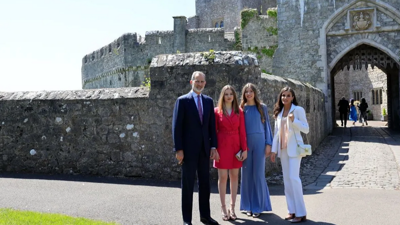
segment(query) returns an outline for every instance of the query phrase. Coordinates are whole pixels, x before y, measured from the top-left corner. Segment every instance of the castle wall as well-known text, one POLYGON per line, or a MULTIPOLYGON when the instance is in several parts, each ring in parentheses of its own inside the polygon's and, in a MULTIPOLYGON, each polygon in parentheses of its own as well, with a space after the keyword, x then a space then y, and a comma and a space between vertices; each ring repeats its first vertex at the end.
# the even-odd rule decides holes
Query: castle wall
MULTIPOLYGON (((180 178, 180 169, 174 156, 171 131, 173 109, 176 98, 190 91, 189 81, 193 71, 200 70, 206 72, 207 82, 205 93, 216 100, 222 87, 227 84, 232 84, 239 93, 244 83, 253 82, 261 89, 261 98, 267 105, 271 117, 273 104, 281 88, 288 85, 294 88, 301 105, 305 107, 310 126, 309 140, 316 147, 327 133, 321 100, 323 93, 319 90, 294 80, 289 80, 261 73, 255 56, 236 52, 215 52, 215 60, 211 62, 199 53, 193 53, 169 55, 160 55, 152 59, 150 70, 152 82, 151 91, 144 88, 95 89, 91 90, 0 93, 0 156, 0 171, 27 173, 66 174, 78 174, 153 178, 167 180, 180 178)), ((280 169, 278 165, 267 162, 266 174, 280 169)), ((212 176, 217 179, 217 171, 212 168, 212 176)))
POLYGON ((193 17, 189 17, 187 20, 187 29, 195 29, 199 28, 199 17, 197 16, 191 16, 193 17))
POLYGON ((265 15, 261 15, 255 17, 251 19, 247 25, 241 30, 242 36, 242 49, 245 51, 249 51, 254 52, 257 56, 261 70, 267 73, 271 74, 273 65, 273 51, 275 50, 278 44, 277 27, 277 22, 276 18, 265 15), (272 53, 267 54, 267 49, 272 51, 272 53))
POLYGON ((140 86, 146 75, 148 78, 148 67, 152 57, 147 56, 146 49, 143 44, 138 43, 138 38, 136 33, 132 34, 124 34, 116 40, 91 54, 84 56, 82 63, 82 85, 84 89, 118 87, 140 86))
POLYGON ((227 51, 233 49, 234 42, 229 40, 225 39, 224 34, 224 30, 220 28, 210 28, 208 29, 196 29, 188 30, 186 38, 186 52, 193 52, 208 51, 211 49, 218 51, 227 51))
MULTIPOLYGON (((224 28, 226 32, 233 32, 235 27, 240 27, 240 10, 247 8, 256 8, 261 14, 265 14, 266 10, 271 7, 276 7, 277 5, 276 0, 219 0, 215 1, 207 0, 196 0, 196 14, 199 19, 199 27, 190 27, 193 28, 211 28, 215 27, 216 22, 224 21, 224 28)), ((194 24, 191 20, 190 25, 194 24)))

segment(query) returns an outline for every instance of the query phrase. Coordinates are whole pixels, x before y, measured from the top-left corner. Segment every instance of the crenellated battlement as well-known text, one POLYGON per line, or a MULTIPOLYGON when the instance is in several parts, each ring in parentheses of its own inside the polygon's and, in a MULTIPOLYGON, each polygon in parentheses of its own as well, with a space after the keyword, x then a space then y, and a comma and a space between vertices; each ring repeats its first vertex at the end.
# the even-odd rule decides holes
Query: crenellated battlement
POLYGON ((134 44, 139 44, 138 37, 137 33, 126 33, 112 42, 105 46, 99 49, 94 51, 91 53, 84 56, 82 60, 82 64, 84 64, 92 62, 100 59, 104 57, 111 56, 113 54, 117 55, 121 53, 120 50, 122 45, 125 45, 125 43, 134 44))

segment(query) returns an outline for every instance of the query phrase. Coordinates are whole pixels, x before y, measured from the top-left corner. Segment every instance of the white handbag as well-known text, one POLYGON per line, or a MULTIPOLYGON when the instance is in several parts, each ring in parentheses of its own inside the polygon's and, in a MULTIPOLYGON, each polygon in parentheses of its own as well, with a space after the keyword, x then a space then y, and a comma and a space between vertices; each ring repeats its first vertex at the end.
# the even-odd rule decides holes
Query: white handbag
MULTIPOLYGON (((298 155, 302 157, 304 157, 308 155, 311 155, 312 153, 312 148, 310 144, 299 143, 297 140, 296 134, 294 132, 294 134, 296 141, 297 146, 296 149, 298 155)), ((308 138, 306 134, 307 141, 308 143, 308 138)))

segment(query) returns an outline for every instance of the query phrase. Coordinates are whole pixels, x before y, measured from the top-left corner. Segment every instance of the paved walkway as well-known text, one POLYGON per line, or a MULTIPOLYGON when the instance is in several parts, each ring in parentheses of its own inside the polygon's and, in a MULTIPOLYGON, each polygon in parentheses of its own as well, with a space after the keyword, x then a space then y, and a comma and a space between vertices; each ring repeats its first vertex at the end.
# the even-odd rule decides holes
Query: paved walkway
MULTIPOLYGON (((314 182, 305 186, 305 188, 312 188, 316 189, 327 188, 365 188, 374 189, 397 190, 400 188, 399 168, 400 168, 400 150, 399 143, 395 141, 398 139, 398 134, 391 131, 382 125, 386 123, 378 121, 370 121, 369 126, 362 126, 358 123, 354 126, 350 126, 346 128, 340 127, 335 129, 332 135, 327 138, 322 145, 317 149, 324 153, 322 156, 331 160, 324 160, 319 170, 323 169, 314 182), (330 144, 331 149, 327 148, 323 149, 326 144, 330 144), (329 161, 329 164, 325 164, 329 161)), ((322 159, 321 153, 312 160, 322 159)), ((310 176, 303 180, 311 179, 310 176)))
MULTIPOLYGON (((346 225, 369 224, 399 224, 398 213, 400 206, 399 175, 400 161, 400 135, 381 126, 382 122, 371 122, 369 127, 360 127, 336 128, 333 133, 324 140, 311 157, 304 158, 301 172, 304 185, 305 200, 309 219, 305 224, 319 224, 328 225, 335 224, 346 225)), ((145 180, 67 176, 44 176, 5 174, 0 174, 0 208, 7 207, 24 210, 58 213, 107 221, 115 221, 121 224, 156 225, 160 224, 167 225, 181 224, 180 197, 179 182, 166 182, 151 180, 145 180)), ((251 225, 266 224, 290 224, 282 219, 286 213, 286 204, 282 185, 275 185, 269 184, 273 211, 262 214, 260 218, 255 219, 239 213, 237 222, 225 222, 221 220, 219 197, 216 182, 212 186, 212 191, 210 202, 213 217, 222 224, 247 224, 251 225)), ((193 210, 193 224, 200 225, 199 219, 197 195, 195 192, 193 210)), ((239 212, 240 194, 237 200, 236 211, 239 212)))

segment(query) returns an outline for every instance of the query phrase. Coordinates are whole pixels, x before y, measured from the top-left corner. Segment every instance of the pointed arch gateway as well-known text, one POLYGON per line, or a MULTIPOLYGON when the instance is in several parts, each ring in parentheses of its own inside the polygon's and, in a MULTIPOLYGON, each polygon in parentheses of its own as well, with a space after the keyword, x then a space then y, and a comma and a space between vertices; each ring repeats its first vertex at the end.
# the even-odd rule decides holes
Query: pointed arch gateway
POLYGON ((376 66, 386 73, 388 86, 387 87, 389 123, 389 127, 396 129, 400 129, 400 105, 399 88, 400 84, 399 80, 400 72, 400 40, 400 12, 388 4, 382 1, 364 0, 355 0, 337 10, 324 24, 321 30, 319 44, 320 42, 320 50, 327 86, 327 106, 331 111, 332 119, 332 123, 335 124, 335 112, 336 110, 334 78, 338 71, 352 67, 358 69, 369 65, 376 66))

